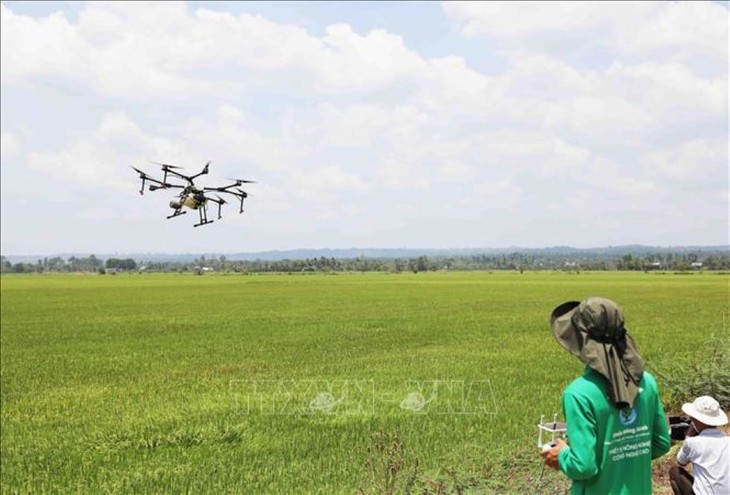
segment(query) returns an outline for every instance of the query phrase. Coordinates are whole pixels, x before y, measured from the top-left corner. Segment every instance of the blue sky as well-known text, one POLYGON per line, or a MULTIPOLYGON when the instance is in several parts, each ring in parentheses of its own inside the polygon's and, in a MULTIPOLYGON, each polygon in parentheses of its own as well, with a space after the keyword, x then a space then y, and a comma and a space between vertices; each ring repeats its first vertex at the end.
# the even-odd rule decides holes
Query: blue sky
POLYGON ((655 246, 728 244, 728 5, 715 2, 505 2, 159 2, 2 2, 1 245, 3 254, 169 252, 246 252, 277 249, 371 247, 540 247, 558 245, 590 247, 639 243, 655 246), (239 215, 232 204, 215 224, 193 229, 195 212, 168 221, 170 192, 138 194, 139 185, 130 164, 156 174, 150 160, 179 164, 192 174, 212 159, 211 172, 201 185, 217 185, 225 176, 253 179, 245 214, 239 215))

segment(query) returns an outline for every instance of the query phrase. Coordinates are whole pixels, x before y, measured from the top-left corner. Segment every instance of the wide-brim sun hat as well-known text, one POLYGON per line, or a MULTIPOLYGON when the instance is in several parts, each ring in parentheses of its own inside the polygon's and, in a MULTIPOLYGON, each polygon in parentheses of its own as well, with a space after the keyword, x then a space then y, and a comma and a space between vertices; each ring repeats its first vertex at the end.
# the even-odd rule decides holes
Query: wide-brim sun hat
POLYGON ((728 423, 728 419, 727 414, 721 409, 717 400, 709 396, 703 396, 696 398, 692 403, 686 403, 682 405, 682 411, 689 416, 709 426, 721 426, 728 423))
POLYGON ((634 341, 626 331, 622 309, 611 300, 599 297, 591 297, 582 301, 570 301, 557 306, 551 314, 549 321, 553 334, 558 343, 590 367, 605 377, 610 383, 611 398, 618 408, 632 407, 635 399, 639 392, 639 385, 643 372, 643 364, 634 341))

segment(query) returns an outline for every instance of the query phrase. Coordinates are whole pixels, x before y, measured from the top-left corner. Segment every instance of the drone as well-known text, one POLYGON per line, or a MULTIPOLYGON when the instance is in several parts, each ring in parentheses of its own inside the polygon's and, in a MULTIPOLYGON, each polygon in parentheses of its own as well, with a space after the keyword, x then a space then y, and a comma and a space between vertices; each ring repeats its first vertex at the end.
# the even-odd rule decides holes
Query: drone
POLYGON ((170 219, 187 213, 183 208, 183 206, 199 212, 199 221, 193 227, 214 223, 208 219, 207 208, 209 202, 216 203, 218 207, 218 219, 222 219, 221 212, 222 206, 227 203, 219 194, 229 194, 240 200, 240 206, 239 213, 244 213, 243 204, 248 195, 240 186, 246 183, 254 183, 255 181, 236 179, 226 179, 233 182, 229 185, 217 187, 199 187, 194 184, 194 180, 201 176, 209 173, 210 160, 199 173, 188 176, 176 171, 182 167, 156 162, 150 162, 160 166, 163 173, 162 180, 155 179, 143 171, 133 167, 142 181, 139 193, 143 195, 145 190, 145 186, 149 181, 148 190, 153 191, 164 189, 181 189, 179 195, 168 204, 175 211, 165 218, 170 219), (215 197, 207 194, 216 191, 215 197))

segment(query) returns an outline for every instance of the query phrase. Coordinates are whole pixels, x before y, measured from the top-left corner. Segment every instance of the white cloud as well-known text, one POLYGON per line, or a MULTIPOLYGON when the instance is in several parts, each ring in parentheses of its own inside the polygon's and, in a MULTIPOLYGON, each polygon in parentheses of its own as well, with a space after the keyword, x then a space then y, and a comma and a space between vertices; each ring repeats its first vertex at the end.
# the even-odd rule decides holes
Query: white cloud
MULTIPOLYGON (((31 169, 61 180, 71 193, 92 188, 135 191, 134 175, 127 166, 133 164, 155 173, 143 160, 165 161, 194 169, 213 159, 210 179, 231 176, 258 181, 250 190, 257 215, 229 218, 227 222, 253 225, 267 233, 256 238, 297 244, 302 235, 347 236, 376 243, 402 232, 417 236, 420 223, 461 236, 454 244, 474 244, 473 232, 494 209, 511 213, 493 227, 496 236, 523 235, 514 227, 539 229, 547 211, 556 219, 571 218, 577 210, 619 226, 633 210, 664 215, 697 206, 700 188, 710 197, 727 198, 727 46, 719 42, 726 33, 716 19, 727 19, 726 8, 706 3, 482 3, 445 3, 444 10, 470 36, 487 38, 478 48, 452 33, 434 32, 430 47, 392 22, 388 31, 343 17, 307 30, 299 22, 281 23, 260 15, 193 8, 184 3, 93 2, 82 5, 77 19, 60 13, 38 18, 14 14, 12 3, 2 5, 3 162, 22 153, 31 169), (66 110, 73 105, 56 87, 73 90, 78 115, 66 110)), ((3 170, 4 192, 17 177, 3 170)), ((256 11, 256 3, 235 9, 256 11)))
POLYGON ((313 174, 309 175, 308 179, 315 188, 320 187, 341 190, 358 190, 362 191, 368 189, 367 183, 359 177, 353 174, 349 174, 342 171, 339 167, 333 166, 326 166, 316 170, 313 174))
POLYGON ((556 98, 565 98, 573 94, 585 94, 596 91, 596 87, 600 80, 600 75, 594 71, 582 72, 562 61, 539 53, 519 51, 511 55, 509 61, 509 82, 510 96, 517 98, 525 97, 552 100, 556 98))
POLYGON ((322 41, 326 47, 326 52, 315 54, 317 61, 310 67, 327 86, 344 90, 369 90, 381 87, 394 82, 409 80, 425 68, 425 63, 418 55, 405 47, 400 36, 390 34, 383 30, 374 30, 364 36, 357 35, 347 24, 337 24, 328 27, 322 41))
POLYGON ((343 171, 340 167, 333 165, 328 165, 305 171, 292 171, 281 181, 289 191, 289 195, 298 202, 304 202, 307 209, 313 209, 321 212, 328 211, 326 217, 330 218, 345 213, 344 205, 348 203, 347 199, 349 195, 369 190, 368 184, 360 176, 343 171))
POLYGON ((473 179, 477 174, 477 168, 456 158, 454 159, 447 159, 441 167, 439 175, 442 181, 446 183, 454 183, 461 184, 466 183, 473 179))
POLYGON ((122 3, 88 3, 80 15, 78 24, 73 24, 60 12, 38 19, 15 14, 2 4, 2 81, 14 83, 36 77, 59 76, 82 85, 87 85, 105 95, 139 98, 179 97, 223 92, 234 94, 239 85, 234 82, 207 80, 203 81, 187 76, 184 70, 191 61, 184 43, 177 43, 171 31, 181 19, 181 5, 174 2, 131 7, 122 3), (156 27, 149 23, 160 22, 156 27))
POLYGON ((257 131, 256 120, 235 106, 223 105, 216 110, 215 116, 195 116, 184 123, 182 133, 184 139, 198 149, 208 154, 206 159, 213 159, 217 163, 227 163, 231 174, 238 170, 249 171, 239 173, 253 173, 257 171, 284 171, 295 158, 295 151, 281 138, 270 138, 257 131))
POLYGON ((48 73, 72 76, 83 68, 83 58, 87 52, 87 45, 78 32, 77 27, 68 22, 63 13, 55 13, 37 20, 24 16, 16 15, 3 3, 0 7, 0 56, 3 62, 1 72, 3 81, 18 81, 26 78, 48 73))
POLYGON ((648 153, 645 159, 647 165, 652 174, 659 179, 669 178, 684 185, 702 185, 704 189, 726 189, 728 184, 728 145, 726 140, 695 139, 671 148, 648 153))
MULTIPOLYGON (((512 42, 521 41, 529 44, 533 50, 548 51, 560 35, 565 42, 583 44, 602 44, 626 56, 659 57, 669 61, 683 61, 691 64, 697 57, 703 58, 702 62, 710 64, 727 74, 728 35, 728 10, 716 2, 707 1, 687 2, 546 2, 443 2, 443 11, 460 24, 462 34, 469 36, 487 36, 512 42)), ((565 45, 564 50, 569 53, 572 47, 565 45)))
POLYGON ((325 104, 320 106, 313 123, 320 145, 340 147, 355 147, 368 145, 374 140, 382 137, 382 134, 391 128, 392 116, 388 110, 374 104, 357 104, 347 107, 340 107, 330 104, 325 104))
POLYGON ((493 181, 475 183, 472 188, 471 194, 461 199, 461 204, 466 207, 505 210, 510 210, 516 208, 521 203, 524 192, 522 188, 516 183, 512 177, 507 177, 493 181))
POLYGON ((537 158, 559 149, 569 149, 569 146, 556 141, 549 135, 542 132, 528 131, 502 131, 484 135, 481 147, 485 155, 492 156, 496 156, 501 160, 510 156, 517 157, 518 161, 524 158, 537 158))
POLYGON ((555 129, 564 128, 575 134, 595 136, 605 139, 620 140, 635 139, 638 133, 646 130, 655 122, 650 114, 636 104, 619 96, 604 94, 592 96, 579 96, 563 102, 550 104, 546 113, 546 124, 555 129))
POLYGON ((105 188, 122 189, 129 187, 129 165, 139 166, 151 157, 169 157, 168 161, 189 156, 182 143, 158 137, 149 137, 123 112, 114 112, 105 115, 98 128, 94 130, 77 131, 75 135, 62 151, 30 151, 27 155, 27 164, 33 169, 42 171, 62 180, 76 183, 87 189, 105 188))
POLYGON ((245 89, 236 75, 247 69, 271 71, 291 70, 301 75, 293 77, 300 84, 308 78, 323 91, 371 91, 412 78, 425 68, 425 61, 405 46, 401 38, 381 30, 374 30, 364 35, 357 34, 347 24, 335 24, 328 27, 324 36, 319 38, 310 35, 300 27, 274 23, 260 16, 242 14, 238 16, 201 9, 190 15, 185 4, 176 2, 129 4, 122 2, 95 2, 84 5, 77 24, 72 24, 61 12, 39 20, 15 14, 3 4, 2 11, 2 40, 3 80, 10 82, 46 75, 61 75, 91 86, 101 94, 136 98, 201 96, 213 94, 234 97, 245 89), (213 74, 227 73, 220 80, 213 74))
POLYGON ((658 55, 669 60, 689 62, 694 58, 699 56, 715 63, 718 68, 724 67, 724 73, 727 74, 728 38, 728 9, 715 2, 707 1, 697 2, 660 2, 657 9, 646 9, 645 15, 641 17, 641 29, 617 29, 615 44, 623 53, 647 57, 658 55))
POLYGON ((577 134, 620 138, 630 135, 637 140, 641 134, 652 134, 659 125, 687 126, 726 115, 728 103, 727 77, 702 78, 687 67, 676 63, 660 63, 650 62, 628 65, 618 62, 599 70, 579 71, 565 63, 546 56, 516 53, 512 56, 506 95, 513 100, 512 115, 519 115, 521 121, 531 119, 556 130, 566 129, 577 134))
POLYGON ((692 114, 699 116, 719 116, 727 113, 728 95, 727 77, 707 78, 699 77, 687 67, 676 63, 661 64, 648 62, 629 66, 618 63, 607 69, 605 76, 605 86, 627 100, 630 98, 651 113, 652 118, 663 120, 670 115, 675 118, 692 114))
POLYGON ((463 57, 449 56, 429 60, 429 70, 427 74, 415 95, 415 101, 424 108, 440 114, 445 118, 447 123, 452 118, 461 114, 472 115, 481 115, 484 119, 497 118, 510 110, 505 104, 505 84, 501 78, 486 76, 470 68, 463 57))
POLYGON ((384 156, 379 162, 377 169, 379 181, 384 186, 392 189, 415 190, 423 192, 427 191, 431 188, 432 180, 424 168, 404 157, 400 157, 393 154, 384 156))
POLYGON ((21 144, 18 138, 11 132, 2 131, 0 135, 0 156, 3 162, 4 163, 15 159, 21 151, 21 144))
POLYGON ((644 194, 654 189, 654 185, 653 181, 639 180, 629 177, 618 177, 609 181, 609 188, 620 191, 627 196, 642 194, 644 194))
POLYGON ((487 35, 510 38, 549 31, 596 30, 621 20, 625 21, 635 12, 641 13, 654 9, 647 4, 636 2, 624 6, 622 10, 611 4, 603 2, 472 2, 443 2, 443 9, 451 17, 462 23, 462 32, 470 36, 487 35))

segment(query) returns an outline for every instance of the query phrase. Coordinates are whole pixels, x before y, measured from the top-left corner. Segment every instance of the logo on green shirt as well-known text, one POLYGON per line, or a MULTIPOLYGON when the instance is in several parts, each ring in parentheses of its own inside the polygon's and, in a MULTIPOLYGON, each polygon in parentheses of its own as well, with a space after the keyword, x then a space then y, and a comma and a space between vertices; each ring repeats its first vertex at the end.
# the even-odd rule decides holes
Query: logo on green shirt
POLYGON ((619 420, 622 426, 626 427, 631 426, 636 422, 638 415, 635 407, 631 409, 622 409, 619 413, 619 420))

